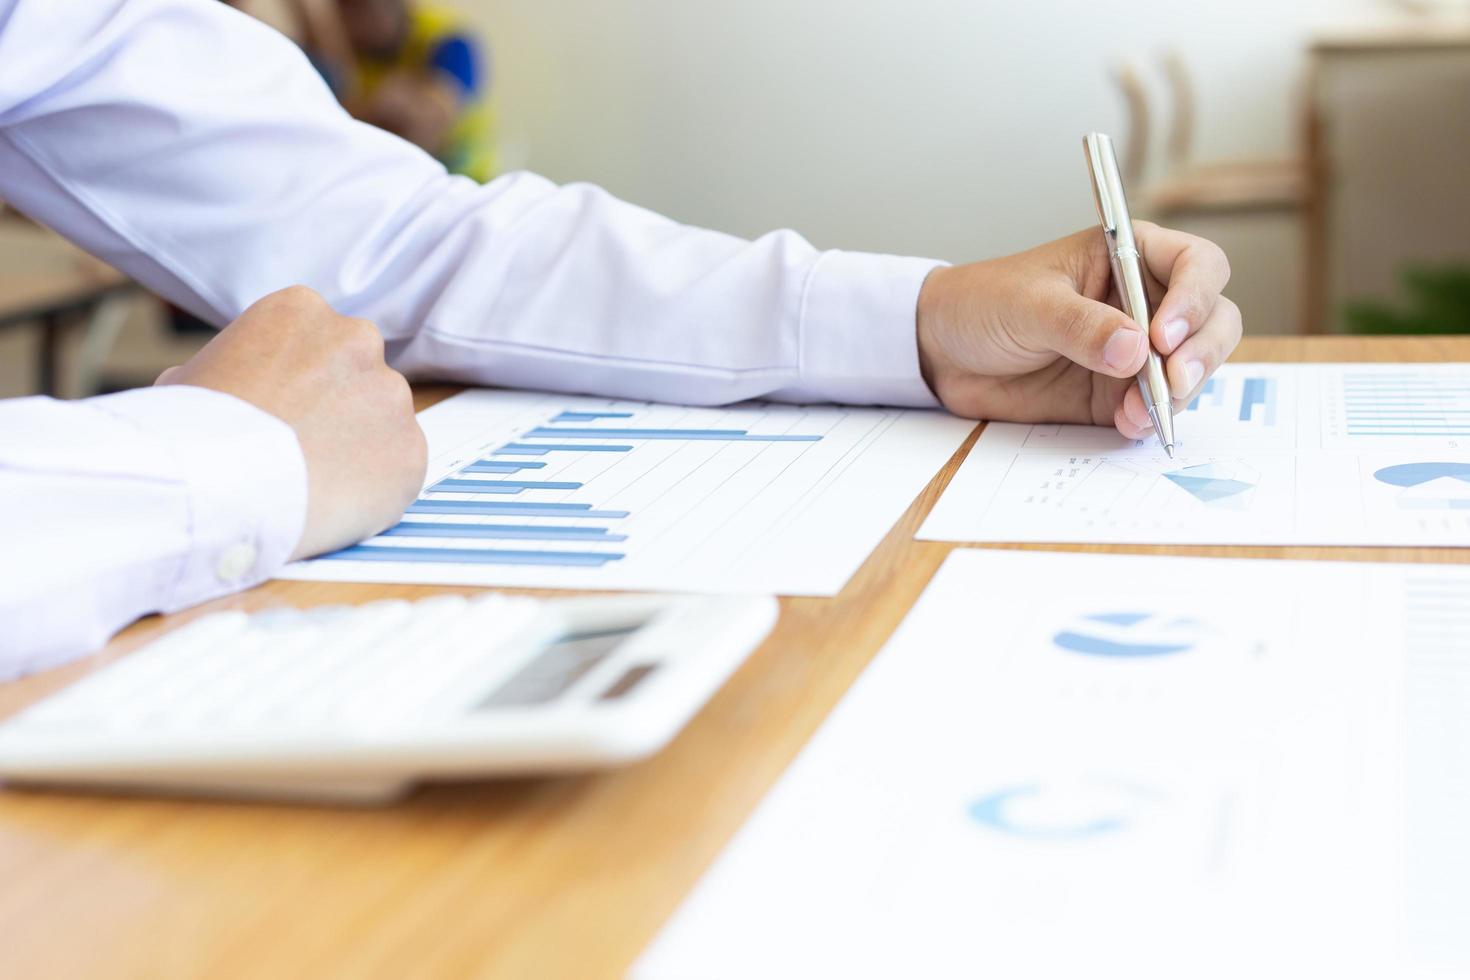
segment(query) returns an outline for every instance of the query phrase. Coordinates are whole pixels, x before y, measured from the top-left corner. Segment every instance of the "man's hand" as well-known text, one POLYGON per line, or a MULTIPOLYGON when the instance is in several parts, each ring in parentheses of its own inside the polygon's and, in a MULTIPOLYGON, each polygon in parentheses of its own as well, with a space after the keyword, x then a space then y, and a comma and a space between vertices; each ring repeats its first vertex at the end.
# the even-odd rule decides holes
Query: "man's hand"
POLYGON ((386 365, 382 337, 371 323, 338 315, 314 291, 294 286, 260 299, 185 364, 165 370, 156 383, 193 385, 232 394, 283 420, 294 429, 306 462, 308 477, 308 505, 303 535, 292 557, 300 558, 340 548, 377 533, 397 520, 421 488, 426 466, 426 440, 414 416, 410 389, 404 377, 386 365))
MULTIPOLYGON (((1152 428, 1134 379, 1146 359, 1145 333, 1119 309, 1103 235, 1095 227, 1021 254, 959 267, 936 269, 926 280, 917 303, 919 352, 924 378, 948 410, 963 416, 1006 421, 1114 424, 1127 438, 1143 438, 1152 428)), ((1242 330, 1239 308, 1220 294, 1230 274, 1224 252, 1206 240, 1143 222, 1134 223, 1155 310, 1148 334, 1166 361, 1167 375, 1177 411, 1237 346, 1242 330)))

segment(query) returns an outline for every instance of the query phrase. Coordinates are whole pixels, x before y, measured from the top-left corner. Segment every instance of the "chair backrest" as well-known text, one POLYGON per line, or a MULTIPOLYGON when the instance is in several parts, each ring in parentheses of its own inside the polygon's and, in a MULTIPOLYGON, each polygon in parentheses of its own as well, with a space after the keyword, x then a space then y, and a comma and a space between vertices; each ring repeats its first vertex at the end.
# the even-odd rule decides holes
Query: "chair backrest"
POLYGON ((1196 124, 1196 95, 1190 71, 1184 57, 1178 49, 1170 49, 1161 57, 1161 66, 1169 88, 1171 107, 1169 128, 1166 140, 1166 158, 1170 171, 1177 172, 1185 170, 1192 162, 1196 124))
POLYGON ((1122 140, 1123 152, 1120 165, 1126 186, 1140 186, 1147 166, 1150 131, 1150 111, 1148 95, 1140 72, 1134 63, 1126 61, 1114 65, 1110 72, 1112 80, 1122 94, 1127 112, 1128 128, 1126 138, 1122 140))

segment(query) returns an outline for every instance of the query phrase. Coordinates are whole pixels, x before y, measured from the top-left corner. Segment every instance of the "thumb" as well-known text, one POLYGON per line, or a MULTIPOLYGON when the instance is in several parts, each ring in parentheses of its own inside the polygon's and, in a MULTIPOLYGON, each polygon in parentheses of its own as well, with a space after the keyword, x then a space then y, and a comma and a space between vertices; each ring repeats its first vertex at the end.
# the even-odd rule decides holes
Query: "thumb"
POLYGON ((1116 307, 1069 292, 1061 298, 1051 312, 1051 346, 1056 352, 1093 371, 1117 378, 1131 377, 1142 369, 1147 353, 1147 332, 1116 307))
POLYGON ((174 383, 174 379, 180 371, 180 366, 172 366, 165 369, 154 382, 154 386, 174 383))

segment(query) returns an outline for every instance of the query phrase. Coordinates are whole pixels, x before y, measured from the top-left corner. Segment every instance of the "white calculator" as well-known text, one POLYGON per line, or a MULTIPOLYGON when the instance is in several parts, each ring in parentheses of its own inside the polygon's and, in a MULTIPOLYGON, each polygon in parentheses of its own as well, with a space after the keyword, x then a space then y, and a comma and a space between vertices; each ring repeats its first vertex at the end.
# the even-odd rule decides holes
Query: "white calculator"
POLYGON ((12 782, 370 803, 391 801, 421 779, 558 772, 609 767, 646 757, 666 744, 768 633, 778 614, 773 598, 640 596, 543 601, 487 594, 255 613, 225 612, 200 618, 0 723, 0 778, 12 782))

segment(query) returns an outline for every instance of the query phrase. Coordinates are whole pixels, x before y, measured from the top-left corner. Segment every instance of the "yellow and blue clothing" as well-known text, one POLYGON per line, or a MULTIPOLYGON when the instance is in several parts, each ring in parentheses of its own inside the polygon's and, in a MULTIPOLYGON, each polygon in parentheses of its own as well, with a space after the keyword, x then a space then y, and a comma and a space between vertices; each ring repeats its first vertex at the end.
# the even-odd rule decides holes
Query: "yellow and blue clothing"
POLYGON ((452 9, 434 4, 411 4, 407 10, 408 24, 405 40, 390 58, 359 57, 355 67, 360 96, 370 100, 376 87, 388 76, 403 71, 432 73, 454 85, 459 93, 458 114, 438 158, 452 172, 462 174, 483 182, 495 176, 494 116, 489 97, 489 69, 481 46, 460 15, 452 9))

